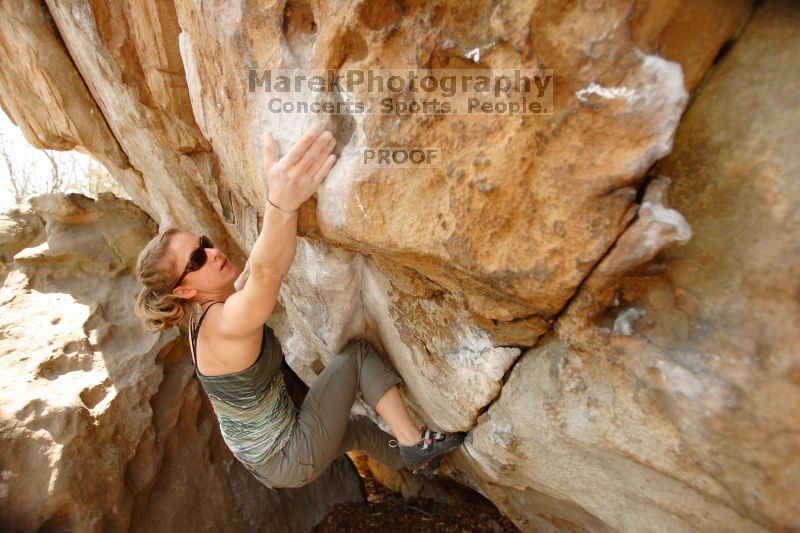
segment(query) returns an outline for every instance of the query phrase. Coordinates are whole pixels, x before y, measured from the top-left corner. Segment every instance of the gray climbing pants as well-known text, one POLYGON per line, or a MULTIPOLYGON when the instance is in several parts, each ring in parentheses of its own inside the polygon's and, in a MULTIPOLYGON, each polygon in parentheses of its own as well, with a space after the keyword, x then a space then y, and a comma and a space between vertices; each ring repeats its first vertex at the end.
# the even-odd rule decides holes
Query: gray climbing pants
POLYGON ((349 414, 359 389, 367 404, 374 409, 378 401, 389 388, 402 382, 401 378, 386 365, 374 347, 366 340, 355 339, 350 341, 319 375, 311 386, 298 413, 298 423, 287 444, 274 456, 262 465, 247 468, 267 487, 298 487, 311 482, 323 473, 334 459, 351 450, 361 450, 393 470, 399 470, 404 464, 398 448, 390 447, 388 442, 395 437, 381 430, 369 417, 349 414))

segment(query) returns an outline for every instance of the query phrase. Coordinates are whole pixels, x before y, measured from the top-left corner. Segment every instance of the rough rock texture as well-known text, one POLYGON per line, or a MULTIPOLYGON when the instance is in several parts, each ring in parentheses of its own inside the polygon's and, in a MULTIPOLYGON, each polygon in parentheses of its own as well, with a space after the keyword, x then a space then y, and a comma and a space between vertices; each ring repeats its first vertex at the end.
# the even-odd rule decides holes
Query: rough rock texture
POLYGON ((186 338, 175 331, 164 335, 147 335, 129 308, 138 290, 132 270, 140 249, 155 232, 156 226, 135 204, 103 194, 97 201, 78 195, 49 195, 32 198, 32 209, 8 211, 0 216, 0 244, 4 284, 0 290, 0 367, 3 377, 0 387, 0 530, 5 531, 291 531, 309 530, 338 501, 362 501, 357 472, 347 458, 340 459, 325 475, 306 487, 273 493, 260 484, 231 454, 222 439, 213 409, 193 373, 186 338))
POLYGON ((216 159, 193 120, 182 66, 176 49, 177 27, 174 10, 168 3, 143 3, 133 13, 128 2, 94 3, 99 15, 97 19, 89 2, 60 3, 66 15, 52 14, 43 3, 13 0, 0 4, 3 57, 0 78, 3 87, 0 104, 34 146, 57 149, 75 149, 91 155, 103 163, 137 203, 160 224, 181 223, 214 236, 215 242, 226 243, 234 259, 241 252, 225 230, 218 216, 209 217, 209 213, 222 212, 213 179, 217 169, 216 159))
POLYGON ((282 305, 270 319, 296 372, 309 384, 351 336, 364 335, 379 345, 406 381, 402 391, 418 417, 441 429, 472 430, 466 445, 442 468, 453 478, 482 491, 524 530, 654 531, 798 528, 798 416, 794 413, 798 392, 797 227, 797 159, 790 140, 797 129, 798 6, 788 1, 764 1, 752 13, 752 1, 633 0, 434 2, 390 0, 244 3, 239 1, 142 3, 46 0, 38 5, 7 1, 2 8, 0 102, 34 144, 81 148, 115 162, 121 158, 94 137, 100 132, 141 179, 118 178, 159 223, 182 222, 222 243, 239 264, 256 237, 267 192, 260 171, 264 129, 275 134, 281 154, 312 124, 322 124, 336 133, 338 161, 313 200, 301 208, 297 257, 282 289, 282 305), (273 113, 247 86, 248 68, 376 68, 384 65, 423 68, 548 68, 555 72, 554 114, 541 117, 390 117, 354 115, 306 116, 273 113), (444 166, 412 171, 369 169, 358 162, 359 149, 384 146, 444 146, 444 166))
POLYGON ((759 8, 730 52, 724 57, 682 120, 672 154, 656 166, 655 173, 672 177, 668 203, 683 215, 652 202, 648 195, 661 194, 662 178, 650 183, 637 219, 586 281, 560 321, 556 332, 519 358, 499 398, 477 424, 462 460, 481 473, 491 473, 483 488, 513 516, 539 530, 570 524, 594 530, 734 531, 797 530, 800 526, 800 418, 793 406, 800 405, 800 346, 798 284, 800 277, 800 220, 798 216, 800 163, 794 141, 800 134, 800 99, 795 89, 800 81, 800 8, 791 2, 767 2, 759 8), (685 240, 692 233, 687 245, 669 248, 644 265, 667 240, 685 240))

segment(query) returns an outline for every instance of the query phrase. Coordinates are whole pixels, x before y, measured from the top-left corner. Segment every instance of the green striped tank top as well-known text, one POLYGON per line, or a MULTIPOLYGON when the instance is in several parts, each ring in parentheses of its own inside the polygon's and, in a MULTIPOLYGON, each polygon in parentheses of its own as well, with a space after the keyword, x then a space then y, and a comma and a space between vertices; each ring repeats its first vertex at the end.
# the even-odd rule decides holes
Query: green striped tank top
POLYGON ((198 377, 211 402, 218 419, 223 439, 235 457, 245 463, 257 466, 267 462, 287 443, 297 423, 297 410, 288 394, 280 368, 283 357, 279 341, 270 327, 264 324, 261 349, 257 359, 249 368, 235 373, 216 376, 201 375, 196 363, 196 348, 197 334, 207 311, 218 301, 211 304, 202 314, 195 327, 190 319, 190 344, 193 364, 198 377))

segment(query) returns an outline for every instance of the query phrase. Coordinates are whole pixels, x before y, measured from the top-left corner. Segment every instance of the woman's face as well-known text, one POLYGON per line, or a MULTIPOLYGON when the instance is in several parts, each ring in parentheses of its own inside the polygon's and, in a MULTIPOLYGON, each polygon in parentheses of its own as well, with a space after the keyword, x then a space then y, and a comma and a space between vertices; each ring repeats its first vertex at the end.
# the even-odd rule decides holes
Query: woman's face
MULTIPOLYGON (((223 291, 231 285, 238 275, 236 268, 232 265, 221 251, 216 248, 205 248, 206 260, 202 267, 185 275, 179 286, 173 292, 181 288, 192 289, 205 293, 223 291)), ((185 233, 181 232, 172 236, 168 247, 171 257, 176 258, 173 267, 176 281, 187 266, 191 255, 200 245, 200 236, 194 233, 185 233)))

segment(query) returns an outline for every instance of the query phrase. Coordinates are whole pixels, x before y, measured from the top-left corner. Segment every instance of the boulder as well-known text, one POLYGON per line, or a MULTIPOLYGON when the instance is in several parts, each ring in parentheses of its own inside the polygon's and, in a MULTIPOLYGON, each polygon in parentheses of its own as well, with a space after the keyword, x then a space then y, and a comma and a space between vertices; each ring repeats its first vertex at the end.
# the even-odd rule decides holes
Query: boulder
POLYGON ((554 332, 520 357, 496 402, 483 414, 455 468, 469 472, 503 511, 531 529, 543 531, 569 527, 593 530, 654 531, 792 531, 799 528, 800 488, 800 418, 792 407, 800 402, 800 337, 797 293, 800 276, 800 220, 796 215, 800 194, 797 179, 800 163, 793 140, 800 135, 800 100, 795 89, 799 84, 800 40, 796 31, 800 10, 794 2, 772 1, 760 6, 730 51, 723 57, 681 121, 672 153, 656 165, 635 220, 587 279, 558 322, 554 332))
POLYGON ((148 334, 132 311, 138 283, 133 273, 139 251, 158 229, 155 223, 135 204, 103 193, 97 201, 81 195, 52 194, 30 198, 31 205, 7 211, 0 218, 5 278, 0 293, 0 366, 4 377, 0 390, 0 528, 4 531, 150 531, 172 529, 243 531, 304 531, 320 521, 335 502, 363 500, 358 474, 346 456, 336 461, 325 474, 306 487, 273 492, 262 485, 235 459, 223 441, 211 404, 193 372, 187 337, 177 330, 161 334, 148 334))
MULTIPOLYGON (((471 431, 464 447, 444 460, 441 474, 484 493, 523 530, 656 531, 732 529, 750 531, 798 528, 798 419, 786 406, 798 401, 797 218, 797 159, 790 140, 797 129, 798 8, 787 0, 717 2, 584 0, 580 2, 421 2, 414 0, 366 0, 346 5, 295 0, 258 4, 178 1, 149 7, 125 2, 51 1, 33 4, 15 0, 0 6, 0 103, 35 146, 79 148, 103 160, 139 205, 160 225, 179 223, 210 236, 240 268, 259 231, 267 195, 262 166, 265 130, 275 135, 280 155, 313 124, 335 133, 338 161, 315 195, 300 209, 296 259, 282 286, 280 304, 270 319, 292 368, 309 385, 350 338, 361 335, 374 342, 403 377, 402 392, 415 418, 439 429, 471 431), (536 116, 387 116, 349 113, 318 116, 275 112, 249 84, 249 72, 270 69, 376 70, 397 65, 421 69, 549 69, 554 84, 552 113, 536 116), (359 157, 367 147, 437 146, 445 159, 440 166, 389 170, 365 166, 359 157)), ((353 410, 378 418, 362 401, 353 410)), ((353 93, 318 96, 341 101, 353 93)))

